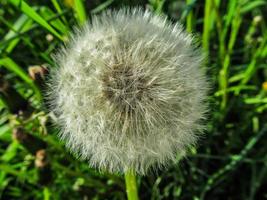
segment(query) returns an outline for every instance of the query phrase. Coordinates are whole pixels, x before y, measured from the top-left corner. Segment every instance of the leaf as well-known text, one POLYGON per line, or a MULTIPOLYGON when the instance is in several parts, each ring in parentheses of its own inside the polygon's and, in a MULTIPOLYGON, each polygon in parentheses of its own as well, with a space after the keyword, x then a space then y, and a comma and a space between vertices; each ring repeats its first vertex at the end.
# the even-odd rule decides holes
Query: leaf
POLYGON ((105 9, 110 5, 112 4, 114 0, 108 0, 103 3, 99 5, 95 8, 91 10, 91 14, 95 14, 100 12, 105 9))
POLYGON ((23 0, 11 0, 7 1, 9 2, 19 9, 20 10, 26 15, 34 21, 38 23, 40 25, 46 29, 58 38, 63 41, 63 38, 50 24, 42 17, 31 7, 23 0))
MULTIPOLYGON (((66 35, 68 33, 68 29, 62 22, 59 18, 57 18, 55 19, 50 22, 53 27, 54 27, 63 34, 66 35)), ((46 7, 41 7, 40 10, 40 15, 46 20, 53 18, 53 16, 56 16, 56 14, 50 9, 46 7)))
POLYGON ((1 125, 0 128, 0 140, 5 141, 11 141, 11 129, 9 125, 7 124, 3 124, 5 125, 1 125))
POLYGON ((80 24, 84 24, 86 21, 86 14, 83 2, 81 1, 83 0, 74 0, 74 6, 73 8, 76 14, 77 20, 78 20, 80 24))
MULTIPOLYGON (((62 10, 58 2, 56 1, 58 0, 51 0, 51 1, 55 8, 58 14, 61 14, 62 12, 62 10)), ((62 17, 63 21, 66 25, 68 24, 66 19, 63 15, 62 17)))
POLYGON ((257 90, 257 87, 253 86, 245 85, 239 85, 237 86, 229 87, 225 90, 221 90, 217 91, 214 95, 216 96, 220 96, 224 94, 225 92, 228 93, 237 91, 246 90, 255 90, 253 91, 257 90))
POLYGON ((267 5, 267 1, 265 0, 258 0, 254 1, 251 1, 241 8, 241 14, 247 13, 248 12, 260 6, 267 5))
POLYGON ((50 188, 44 187, 43 192, 44 200, 50 200, 51 194, 50 190, 48 189, 50 188))
POLYGON ((1 157, 1 160, 5 162, 9 162, 11 160, 16 156, 17 152, 18 148, 19 150, 20 144, 16 141, 14 140, 7 148, 5 152, 1 157))
POLYGON ((223 38, 225 38, 228 31, 230 25, 233 18, 236 13, 237 5, 237 0, 233 0, 229 2, 227 12, 225 19, 225 24, 223 30, 223 38))
POLYGON ((23 80, 30 86, 32 87, 36 94, 38 99, 40 100, 42 99, 42 95, 39 88, 36 86, 34 82, 22 68, 18 65, 11 59, 9 57, 5 57, 7 58, 0 59, 0 67, 1 65, 5 67, 9 70, 13 72, 17 75, 23 80))
POLYGON ((6 173, 2 171, 0 171, 0 199, 1 197, 3 192, 8 185, 9 183, 12 179, 11 177, 8 177, 6 173))
POLYGON ((11 53, 13 49, 14 49, 21 39, 19 35, 19 34, 24 32, 30 29, 32 25, 32 20, 27 16, 23 14, 15 21, 15 22, 12 27, 4 37, 2 42, 0 42, 5 44, 1 45, 0 46, 0 51, 4 50, 4 48, 7 53, 11 53), (7 41, 10 40, 8 43, 3 43, 7 41))
POLYGON ((248 104, 254 104, 267 103, 267 98, 247 98, 246 100, 245 98, 245 103, 248 104))

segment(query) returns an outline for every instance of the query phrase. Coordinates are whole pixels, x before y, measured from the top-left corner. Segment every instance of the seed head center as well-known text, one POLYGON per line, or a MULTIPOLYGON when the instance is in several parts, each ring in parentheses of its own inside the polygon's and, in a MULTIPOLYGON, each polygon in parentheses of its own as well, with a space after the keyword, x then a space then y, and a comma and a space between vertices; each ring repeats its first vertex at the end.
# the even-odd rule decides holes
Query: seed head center
POLYGON ((128 106, 131 108, 135 108, 138 102, 141 101, 148 91, 147 82, 145 78, 141 73, 136 71, 130 67, 121 65, 114 65, 105 72, 102 77, 102 88, 103 96, 111 103, 116 105, 116 107, 123 107, 128 106))

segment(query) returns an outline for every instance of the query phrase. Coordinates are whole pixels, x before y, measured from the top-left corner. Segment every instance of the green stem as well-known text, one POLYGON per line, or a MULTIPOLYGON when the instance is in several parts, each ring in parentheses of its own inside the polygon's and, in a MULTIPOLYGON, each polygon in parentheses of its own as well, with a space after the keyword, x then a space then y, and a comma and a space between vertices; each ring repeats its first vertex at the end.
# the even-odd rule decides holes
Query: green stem
POLYGON ((210 0, 205 0, 205 4, 204 19, 203 36, 202 43, 203 41, 203 48, 206 53, 209 54, 209 47, 210 33, 210 29, 212 18, 212 1, 210 0))
MULTIPOLYGON (((193 29, 193 14, 192 10, 191 10, 188 15, 186 19, 186 28, 187 32, 191 33, 193 29)), ((190 6, 192 5, 190 5, 192 2, 192 0, 186 0, 187 5, 190 6)))
POLYGON ((138 196, 137 186, 136 181, 136 177, 135 173, 131 170, 128 170, 125 174, 125 178, 126 188, 127 196, 128 200, 137 200, 139 199, 138 196))

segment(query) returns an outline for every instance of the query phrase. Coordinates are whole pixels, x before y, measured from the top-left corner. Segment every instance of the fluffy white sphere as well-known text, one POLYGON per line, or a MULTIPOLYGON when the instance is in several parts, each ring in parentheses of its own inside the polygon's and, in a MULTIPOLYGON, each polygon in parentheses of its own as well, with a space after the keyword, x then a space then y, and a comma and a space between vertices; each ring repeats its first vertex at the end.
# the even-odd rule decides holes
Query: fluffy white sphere
POLYGON ((107 170, 111 172, 124 172, 130 168, 139 174, 145 174, 149 168, 156 169, 176 160, 178 155, 183 156, 189 147, 195 144, 197 136, 203 129, 201 122, 206 110, 205 100, 206 100, 207 83, 203 72, 200 68, 204 57, 192 44, 192 36, 186 33, 179 23, 172 24, 163 17, 157 16, 141 9, 122 9, 118 11, 107 11, 101 15, 92 17, 92 23, 88 23, 84 28, 73 34, 70 43, 58 53, 55 58, 58 67, 51 76, 51 88, 49 96, 52 110, 56 113, 61 129, 60 138, 66 142, 66 146, 75 154, 81 158, 88 160, 90 166, 103 170, 107 170))

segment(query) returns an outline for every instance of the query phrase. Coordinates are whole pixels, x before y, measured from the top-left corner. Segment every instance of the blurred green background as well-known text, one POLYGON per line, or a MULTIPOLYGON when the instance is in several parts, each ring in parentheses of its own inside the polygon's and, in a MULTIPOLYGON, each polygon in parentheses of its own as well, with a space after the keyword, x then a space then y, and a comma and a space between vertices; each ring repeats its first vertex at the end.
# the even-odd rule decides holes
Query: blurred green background
POLYGON ((210 109, 205 136, 200 139, 199 147, 190 151, 186 159, 166 169, 138 178, 139 197, 145 200, 177 199, 202 200, 206 199, 255 200, 267 199, 267 66, 267 0, 151 0, 147 1, 115 0, 8 0, 0 0, 0 191, 0 199, 7 200, 42 199, 46 200, 53 199, 92 199, 96 200, 109 199, 126 199, 123 176, 99 172, 89 168, 86 162, 76 160, 64 147, 57 137, 57 131, 52 124, 53 114, 48 112, 44 102, 45 78, 50 68, 54 66, 51 55, 67 38, 74 26, 80 26, 95 15, 109 8, 119 8, 125 6, 140 6, 151 10, 157 14, 165 15, 173 22, 180 21, 188 32, 193 32, 207 56, 206 70, 212 86, 209 99, 210 109))

